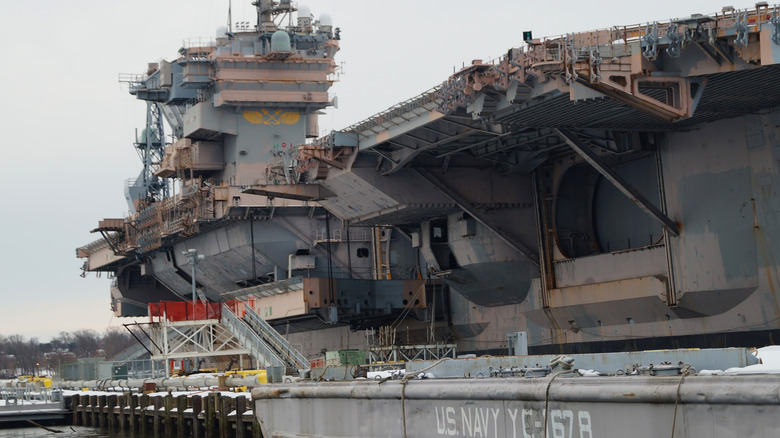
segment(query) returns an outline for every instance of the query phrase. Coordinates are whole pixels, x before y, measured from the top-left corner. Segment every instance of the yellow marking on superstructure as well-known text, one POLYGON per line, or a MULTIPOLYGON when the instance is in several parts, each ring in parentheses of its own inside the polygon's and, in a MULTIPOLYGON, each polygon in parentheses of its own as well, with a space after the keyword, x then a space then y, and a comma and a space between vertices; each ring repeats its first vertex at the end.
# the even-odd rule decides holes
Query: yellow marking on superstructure
POLYGON ((243 111, 243 117, 252 124, 277 125, 281 124, 290 125, 298 123, 301 118, 301 114, 297 112, 285 112, 281 109, 262 109, 258 111, 243 111))
POLYGON ((261 110, 265 117, 263 121, 264 124, 269 124, 276 125, 280 124, 279 118, 278 118, 281 113, 281 110, 276 110, 272 112, 266 109, 261 110))
POLYGON ((263 115, 258 111, 244 111, 243 114, 244 118, 248 121, 253 124, 262 124, 263 122, 263 115))
POLYGON ((296 123, 300 120, 301 116, 300 113, 294 112, 285 112, 281 114, 281 122, 284 124, 288 125, 292 125, 296 123))

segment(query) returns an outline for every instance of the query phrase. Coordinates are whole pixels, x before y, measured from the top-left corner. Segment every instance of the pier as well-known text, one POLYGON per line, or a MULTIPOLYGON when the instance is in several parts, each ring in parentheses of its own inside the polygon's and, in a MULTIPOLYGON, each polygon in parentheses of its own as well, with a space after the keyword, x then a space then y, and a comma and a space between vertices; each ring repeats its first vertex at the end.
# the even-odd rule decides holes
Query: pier
POLYGON ((220 392, 210 392, 206 394, 165 394, 84 392, 72 394, 65 397, 69 406, 73 425, 92 427, 113 431, 129 431, 147 437, 242 438, 258 438, 262 436, 251 406, 251 397, 249 393, 234 394, 226 395, 220 392))

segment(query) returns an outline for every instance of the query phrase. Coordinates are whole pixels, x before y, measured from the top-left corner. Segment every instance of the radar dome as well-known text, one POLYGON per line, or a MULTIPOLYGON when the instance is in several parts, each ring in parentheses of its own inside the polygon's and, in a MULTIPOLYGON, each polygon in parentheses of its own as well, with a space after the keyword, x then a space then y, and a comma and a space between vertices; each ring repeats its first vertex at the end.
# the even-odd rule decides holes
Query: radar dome
POLYGON ((326 26, 331 27, 333 22, 332 17, 328 14, 322 14, 320 17, 319 23, 321 27, 322 27, 326 26))
POLYGON ((312 15, 310 7, 306 5, 299 5, 298 10, 298 17, 301 18, 310 18, 314 15, 312 15))
POLYGON ((227 27, 225 26, 218 26, 216 30, 216 38, 224 38, 227 33, 227 27))
POLYGON ((278 30, 272 34, 271 39, 271 52, 291 52, 291 46, 290 37, 288 33, 282 30, 278 30))

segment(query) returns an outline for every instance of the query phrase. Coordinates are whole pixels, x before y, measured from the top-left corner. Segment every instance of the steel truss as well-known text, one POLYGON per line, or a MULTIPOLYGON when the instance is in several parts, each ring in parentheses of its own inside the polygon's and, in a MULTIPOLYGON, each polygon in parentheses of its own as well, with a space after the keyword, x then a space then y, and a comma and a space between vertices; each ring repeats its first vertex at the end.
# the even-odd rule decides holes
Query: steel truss
POLYGON ((166 360, 173 359, 192 358, 210 356, 249 355, 250 351, 242 346, 238 340, 229 329, 224 326, 216 319, 195 321, 162 321, 151 326, 151 338, 156 345, 160 346, 161 352, 152 356, 152 360, 161 359, 166 360))
POLYGON ((375 347, 369 348, 369 363, 371 364, 418 360, 437 360, 446 357, 456 358, 456 344, 452 344, 429 344, 407 345, 395 345, 375 347))

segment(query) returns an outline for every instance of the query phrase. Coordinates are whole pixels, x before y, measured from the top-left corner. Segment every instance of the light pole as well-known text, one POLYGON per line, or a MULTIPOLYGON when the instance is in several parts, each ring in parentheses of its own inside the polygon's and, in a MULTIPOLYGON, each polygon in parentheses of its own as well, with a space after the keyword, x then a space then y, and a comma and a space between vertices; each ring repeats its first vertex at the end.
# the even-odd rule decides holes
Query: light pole
MULTIPOLYGON (((197 263, 205 258, 203 255, 198 255, 197 249, 189 249, 181 253, 188 258, 189 263, 191 266, 192 288, 192 320, 195 321, 196 295, 196 270, 195 268, 197 263)), ((193 351, 197 353, 197 343, 193 335, 193 351)), ((198 367, 198 358, 194 357, 195 363, 193 369, 198 367)))
POLYGON ((181 253, 188 258, 189 263, 191 266, 192 290, 192 299, 193 321, 195 318, 196 294, 196 270, 195 268, 197 263, 205 258, 203 255, 198 255, 197 249, 189 249, 181 253))

